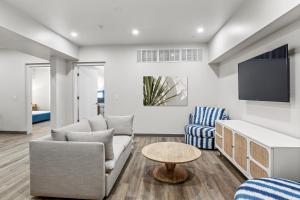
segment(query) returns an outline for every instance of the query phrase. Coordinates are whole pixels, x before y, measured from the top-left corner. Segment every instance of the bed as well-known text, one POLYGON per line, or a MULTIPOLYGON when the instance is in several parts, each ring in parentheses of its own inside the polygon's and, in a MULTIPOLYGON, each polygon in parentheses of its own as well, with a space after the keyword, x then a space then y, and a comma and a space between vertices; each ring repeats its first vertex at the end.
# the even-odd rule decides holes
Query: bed
POLYGON ((51 112, 49 111, 32 111, 32 122, 33 124, 36 123, 45 121, 49 121, 51 117, 51 112))

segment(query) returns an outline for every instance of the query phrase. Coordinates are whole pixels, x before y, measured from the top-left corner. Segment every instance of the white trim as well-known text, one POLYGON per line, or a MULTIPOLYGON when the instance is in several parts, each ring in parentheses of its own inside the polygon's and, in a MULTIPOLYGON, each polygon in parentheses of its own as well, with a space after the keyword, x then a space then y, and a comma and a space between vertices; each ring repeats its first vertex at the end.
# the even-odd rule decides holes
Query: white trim
POLYGON ((25 65, 25 98, 26 116, 26 130, 27 134, 31 134, 32 132, 32 69, 29 65, 25 65))
POLYGON ((25 66, 27 66, 31 68, 36 67, 50 67, 50 63, 25 63, 25 66))

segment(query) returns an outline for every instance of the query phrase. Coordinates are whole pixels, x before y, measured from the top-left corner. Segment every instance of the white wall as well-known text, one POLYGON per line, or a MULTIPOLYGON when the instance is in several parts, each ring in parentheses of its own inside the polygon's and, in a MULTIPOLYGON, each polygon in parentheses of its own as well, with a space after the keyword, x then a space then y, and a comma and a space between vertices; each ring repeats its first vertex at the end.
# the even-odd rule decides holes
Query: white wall
POLYGON ((298 0, 246 0, 237 10, 224 26, 221 28, 210 42, 209 45, 209 61, 214 60, 219 57, 245 40, 256 33, 260 30, 286 13, 293 8, 299 5, 300 1, 298 0))
POLYGON ((300 19, 298 21, 260 41, 241 52, 233 58, 223 63, 219 67, 219 105, 227 108, 232 118, 237 119, 242 119, 293 136, 300 138, 300 60, 300 42, 299 38, 300 32, 300 19), (291 103, 264 102, 250 101, 238 101, 238 76, 237 71, 238 67, 238 63, 264 52, 275 48, 287 43, 288 43, 291 51, 290 59, 291 75, 291 103))
POLYGON ((108 115, 122 115, 135 113, 135 123, 134 128, 136 133, 166 133, 170 134, 183 133, 184 126, 188 120, 188 115, 193 109, 195 105, 217 105, 217 95, 216 91, 217 85, 217 76, 212 69, 207 64, 207 48, 205 45, 193 46, 204 48, 204 58, 203 62, 176 63, 155 63, 141 64, 136 61, 136 49, 158 48, 179 47, 193 47, 192 45, 176 46, 165 45, 163 46, 118 46, 96 47, 84 47, 80 49, 80 61, 106 61, 105 70, 105 93, 106 97, 105 102, 105 113, 108 115), (143 75, 188 76, 188 106, 176 107, 143 107, 143 75))
POLYGON ((50 67, 33 67, 32 70, 32 103, 37 104, 38 108, 38 110, 50 110, 50 67))
POLYGON ((25 63, 41 62, 45 63, 47 61, 28 55, 15 51, 0 49, 0 113, 0 131, 26 131, 26 110, 25 101, 26 103, 25 94, 25 63))
POLYGON ((50 68, 51 94, 51 128, 57 128, 68 124, 73 123, 74 100, 73 97, 73 67, 72 63, 62 58, 56 57, 51 57, 50 62, 51 70, 50 68))
POLYGON ((62 54, 68 57, 73 58, 77 58, 78 54, 78 47, 63 37, 47 28, 43 25, 38 23, 23 12, 6 3, 7 2, 0 1, 0 27, 5 29, 11 32, 9 36, 11 40, 9 45, 14 48, 18 47, 22 44, 33 49, 29 49, 34 53, 39 55, 39 51, 45 51, 45 49, 51 49, 51 53, 62 54), (24 38, 18 38, 17 41, 13 41, 13 35, 21 36, 24 38), (23 40, 26 38, 28 40, 23 40), (39 46, 36 45, 37 42, 39 46))
POLYGON ((104 66, 100 66, 98 72, 98 79, 97 83, 98 87, 98 90, 104 90, 104 66))

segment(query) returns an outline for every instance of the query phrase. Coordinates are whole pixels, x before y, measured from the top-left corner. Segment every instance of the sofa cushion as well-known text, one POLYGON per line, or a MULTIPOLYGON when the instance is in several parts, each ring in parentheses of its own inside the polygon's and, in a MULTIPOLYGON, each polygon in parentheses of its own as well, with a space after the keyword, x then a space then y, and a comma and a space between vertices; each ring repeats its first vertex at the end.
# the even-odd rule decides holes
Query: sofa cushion
POLYGON ((213 127, 197 125, 198 124, 189 124, 191 125, 186 125, 185 128, 185 133, 191 135, 204 138, 211 138, 215 136, 215 128, 213 127))
POLYGON ((107 124, 109 129, 113 128, 114 130, 114 134, 117 135, 132 135, 133 129, 133 121, 134 115, 129 115, 127 116, 107 116, 106 118, 107 124))
POLYGON ((103 117, 102 115, 98 115, 98 116, 91 118, 88 119, 88 120, 90 124, 92 132, 93 131, 98 131, 107 130, 107 125, 106 121, 103 117))
POLYGON ((105 160, 110 160, 114 159, 113 140, 113 129, 109 129, 109 130, 100 131, 92 132, 73 132, 67 133, 67 137, 68 141, 87 142, 100 142, 104 144, 105 152, 105 160))
POLYGON ((204 107, 196 106, 195 108, 194 119, 193 123, 196 124, 197 124, 201 125, 203 122, 204 117, 205 113, 206 107, 204 107))
POLYGON ((221 120, 224 114, 225 110, 224 108, 208 107, 205 109, 205 113, 203 121, 200 125, 207 126, 215 127, 215 121, 217 120, 221 120))
POLYGON ((120 157, 122 153, 125 149, 130 143, 131 139, 131 137, 127 136, 123 136, 119 135, 121 136, 114 136, 113 139, 113 143, 114 159, 105 162, 105 168, 107 173, 108 173, 113 170, 117 161, 120 157))
POLYGON ((84 119, 83 118, 80 122, 72 124, 56 129, 54 129, 51 131, 52 139, 56 141, 66 141, 67 139, 66 137, 67 133, 72 132, 90 132, 91 130, 90 124, 89 124, 88 120, 84 119))

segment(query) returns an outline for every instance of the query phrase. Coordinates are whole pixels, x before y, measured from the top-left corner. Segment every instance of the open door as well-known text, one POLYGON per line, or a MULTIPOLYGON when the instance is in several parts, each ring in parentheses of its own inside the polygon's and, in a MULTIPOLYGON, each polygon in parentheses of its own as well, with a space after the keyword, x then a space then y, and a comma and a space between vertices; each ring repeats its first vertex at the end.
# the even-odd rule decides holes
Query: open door
POLYGON ((83 66, 77 65, 77 88, 78 114, 77 112, 78 117, 77 121, 79 121, 84 118, 88 118, 93 117, 98 115, 98 110, 99 103, 98 105, 99 87, 99 72, 103 70, 104 66, 83 66))

